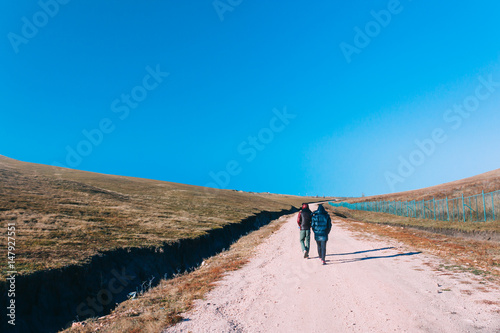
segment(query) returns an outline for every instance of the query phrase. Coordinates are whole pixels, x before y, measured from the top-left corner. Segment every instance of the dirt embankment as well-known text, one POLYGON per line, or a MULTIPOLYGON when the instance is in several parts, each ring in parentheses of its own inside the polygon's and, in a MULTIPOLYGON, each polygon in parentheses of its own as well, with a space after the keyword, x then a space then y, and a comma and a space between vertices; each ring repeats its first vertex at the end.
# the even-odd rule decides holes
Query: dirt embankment
MULTIPOLYGON (((83 320, 90 317, 100 316, 108 313, 119 303, 126 299, 128 294, 141 289, 145 281, 154 285, 161 279, 199 266, 203 260, 227 248, 242 235, 259 228, 280 216, 293 213, 296 209, 277 212, 264 212, 248 218, 239 223, 230 224, 221 228, 210 230, 206 235, 193 239, 187 239, 153 248, 133 248, 108 251, 93 257, 86 264, 69 266, 59 269, 40 271, 30 275, 16 277, 16 329, 20 332, 53 332, 67 327, 74 320, 83 320)), ((5 297, 7 285, 4 281, 0 285, 0 291, 5 297)), ((6 321, 2 321, 1 332, 8 332, 6 321)), ((4 296, 1 302, 2 307, 7 306, 4 296)))
POLYGON ((304 259, 300 252, 296 216, 292 216, 281 229, 270 236, 258 249, 254 258, 244 267, 227 275, 204 299, 197 301, 196 307, 182 316, 186 319, 177 325, 166 329, 164 333, 193 332, 422 332, 498 332, 500 328, 500 292, 498 284, 478 275, 450 268, 445 260, 385 236, 379 236, 363 229, 352 230, 350 223, 334 217, 334 225, 327 246, 327 265, 323 266, 316 255, 316 245, 312 236, 311 259, 304 259))

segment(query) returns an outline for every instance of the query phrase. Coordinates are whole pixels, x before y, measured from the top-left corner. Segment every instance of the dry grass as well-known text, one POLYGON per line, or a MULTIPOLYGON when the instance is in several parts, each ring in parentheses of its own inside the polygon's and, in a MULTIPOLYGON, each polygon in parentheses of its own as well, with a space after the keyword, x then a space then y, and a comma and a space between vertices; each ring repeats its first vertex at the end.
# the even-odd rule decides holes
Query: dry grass
POLYGON ((219 281, 227 272, 234 271, 245 265, 253 254, 256 246, 261 243, 269 236, 280 228, 287 219, 281 218, 242 238, 232 245, 230 249, 206 260, 202 266, 195 271, 181 275, 169 280, 164 280, 156 287, 139 298, 121 303, 110 315, 97 319, 92 319, 85 322, 84 326, 72 328, 64 331, 74 333, 105 332, 111 333, 134 332, 138 333, 149 332, 160 332, 162 328, 172 325, 182 320, 182 313, 192 308, 193 300, 202 299, 205 294, 214 288, 215 282, 219 281))
POLYGON ((341 207, 338 207, 334 209, 337 213, 353 219, 365 222, 384 224, 388 224, 397 226, 425 228, 430 231, 435 230, 442 230, 459 231, 467 233, 487 232, 496 233, 500 233, 500 221, 482 222, 443 221, 431 219, 424 219, 399 216, 387 213, 353 210, 341 207))
MULTIPOLYGON (((239 221, 262 211, 280 211, 313 199, 302 197, 240 192, 228 190, 209 190, 201 187, 144 179, 99 174, 21 162, 0 156, 0 226, 5 229, 8 222, 16 222, 16 240, 19 245, 16 249, 16 268, 20 274, 27 274, 37 270, 55 268, 83 262, 97 253, 118 248, 159 246, 164 242, 199 236, 208 230, 239 221)), ((6 253, 6 243, 1 243, 0 248, 2 255, 6 253)))
POLYGON ((418 201, 435 199, 440 199, 448 197, 453 198, 460 197, 461 195, 468 196, 479 194, 484 190, 485 193, 492 192, 500 189, 500 169, 456 181, 422 189, 410 191, 381 195, 350 199, 345 201, 352 203, 370 201, 410 201, 414 200, 418 201))
POLYGON ((452 270, 467 271, 477 275, 485 276, 486 278, 500 282, 500 243, 496 242, 482 241, 442 235, 430 232, 410 229, 399 226, 375 223, 363 222, 353 217, 358 214, 348 215, 355 212, 342 208, 334 208, 329 205, 325 205, 325 207, 343 221, 347 227, 354 231, 366 235, 366 233, 392 238, 410 246, 414 249, 432 253, 448 260, 455 264, 441 267, 443 269, 452 270))

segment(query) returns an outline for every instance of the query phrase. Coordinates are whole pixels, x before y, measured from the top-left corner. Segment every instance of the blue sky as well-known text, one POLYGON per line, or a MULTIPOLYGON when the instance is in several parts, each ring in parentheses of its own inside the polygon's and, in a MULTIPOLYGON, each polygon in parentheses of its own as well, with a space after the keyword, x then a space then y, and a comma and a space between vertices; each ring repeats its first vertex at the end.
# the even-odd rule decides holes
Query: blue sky
POLYGON ((233 0, 181 2, 167 1, 44 1, 1 2, 1 21, 0 154, 28 162, 62 165, 83 170, 250 191, 316 195, 368 195, 415 189, 458 179, 499 168, 500 106, 500 4, 496 1, 469 2, 409 0, 337 2, 288 1, 284 2, 233 0))

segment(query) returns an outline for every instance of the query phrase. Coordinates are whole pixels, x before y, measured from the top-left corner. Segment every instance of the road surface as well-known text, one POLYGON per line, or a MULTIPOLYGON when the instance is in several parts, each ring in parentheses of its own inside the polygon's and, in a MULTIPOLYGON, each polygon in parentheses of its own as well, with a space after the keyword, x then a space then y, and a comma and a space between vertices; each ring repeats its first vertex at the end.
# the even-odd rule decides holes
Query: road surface
POLYGON ((299 235, 295 214, 288 218, 286 224, 258 247, 257 253, 245 267, 229 274, 202 300, 197 301, 194 310, 184 314, 186 320, 164 332, 381 332, 500 332, 500 292, 498 287, 469 273, 436 270, 442 262, 439 258, 413 250, 395 241, 367 234, 362 235, 348 230, 344 222, 335 218, 327 247, 327 265, 323 266, 317 256, 316 245, 312 237, 311 244, 311 259, 302 258, 298 239, 299 235))

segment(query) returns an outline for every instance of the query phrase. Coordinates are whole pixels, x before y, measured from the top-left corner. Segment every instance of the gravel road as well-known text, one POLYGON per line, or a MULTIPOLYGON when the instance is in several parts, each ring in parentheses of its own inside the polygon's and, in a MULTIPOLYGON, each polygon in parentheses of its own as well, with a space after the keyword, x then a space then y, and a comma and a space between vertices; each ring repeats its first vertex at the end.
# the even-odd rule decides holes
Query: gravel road
POLYGON ((245 267, 227 275, 205 299, 197 302, 193 310, 183 315, 187 319, 164 332, 433 332, 500 332, 500 291, 498 286, 470 273, 441 270, 436 269, 444 262, 439 258, 413 250, 391 239, 349 231, 344 221, 333 219, 334 224, 327 247, 327 265, 323 266, 317 256, 316 247, 313 236, 311 242, 311 259, 304 259, 301 254, 295 215, 288 217, 285 225, 258 247, 257 253, 245 267))

